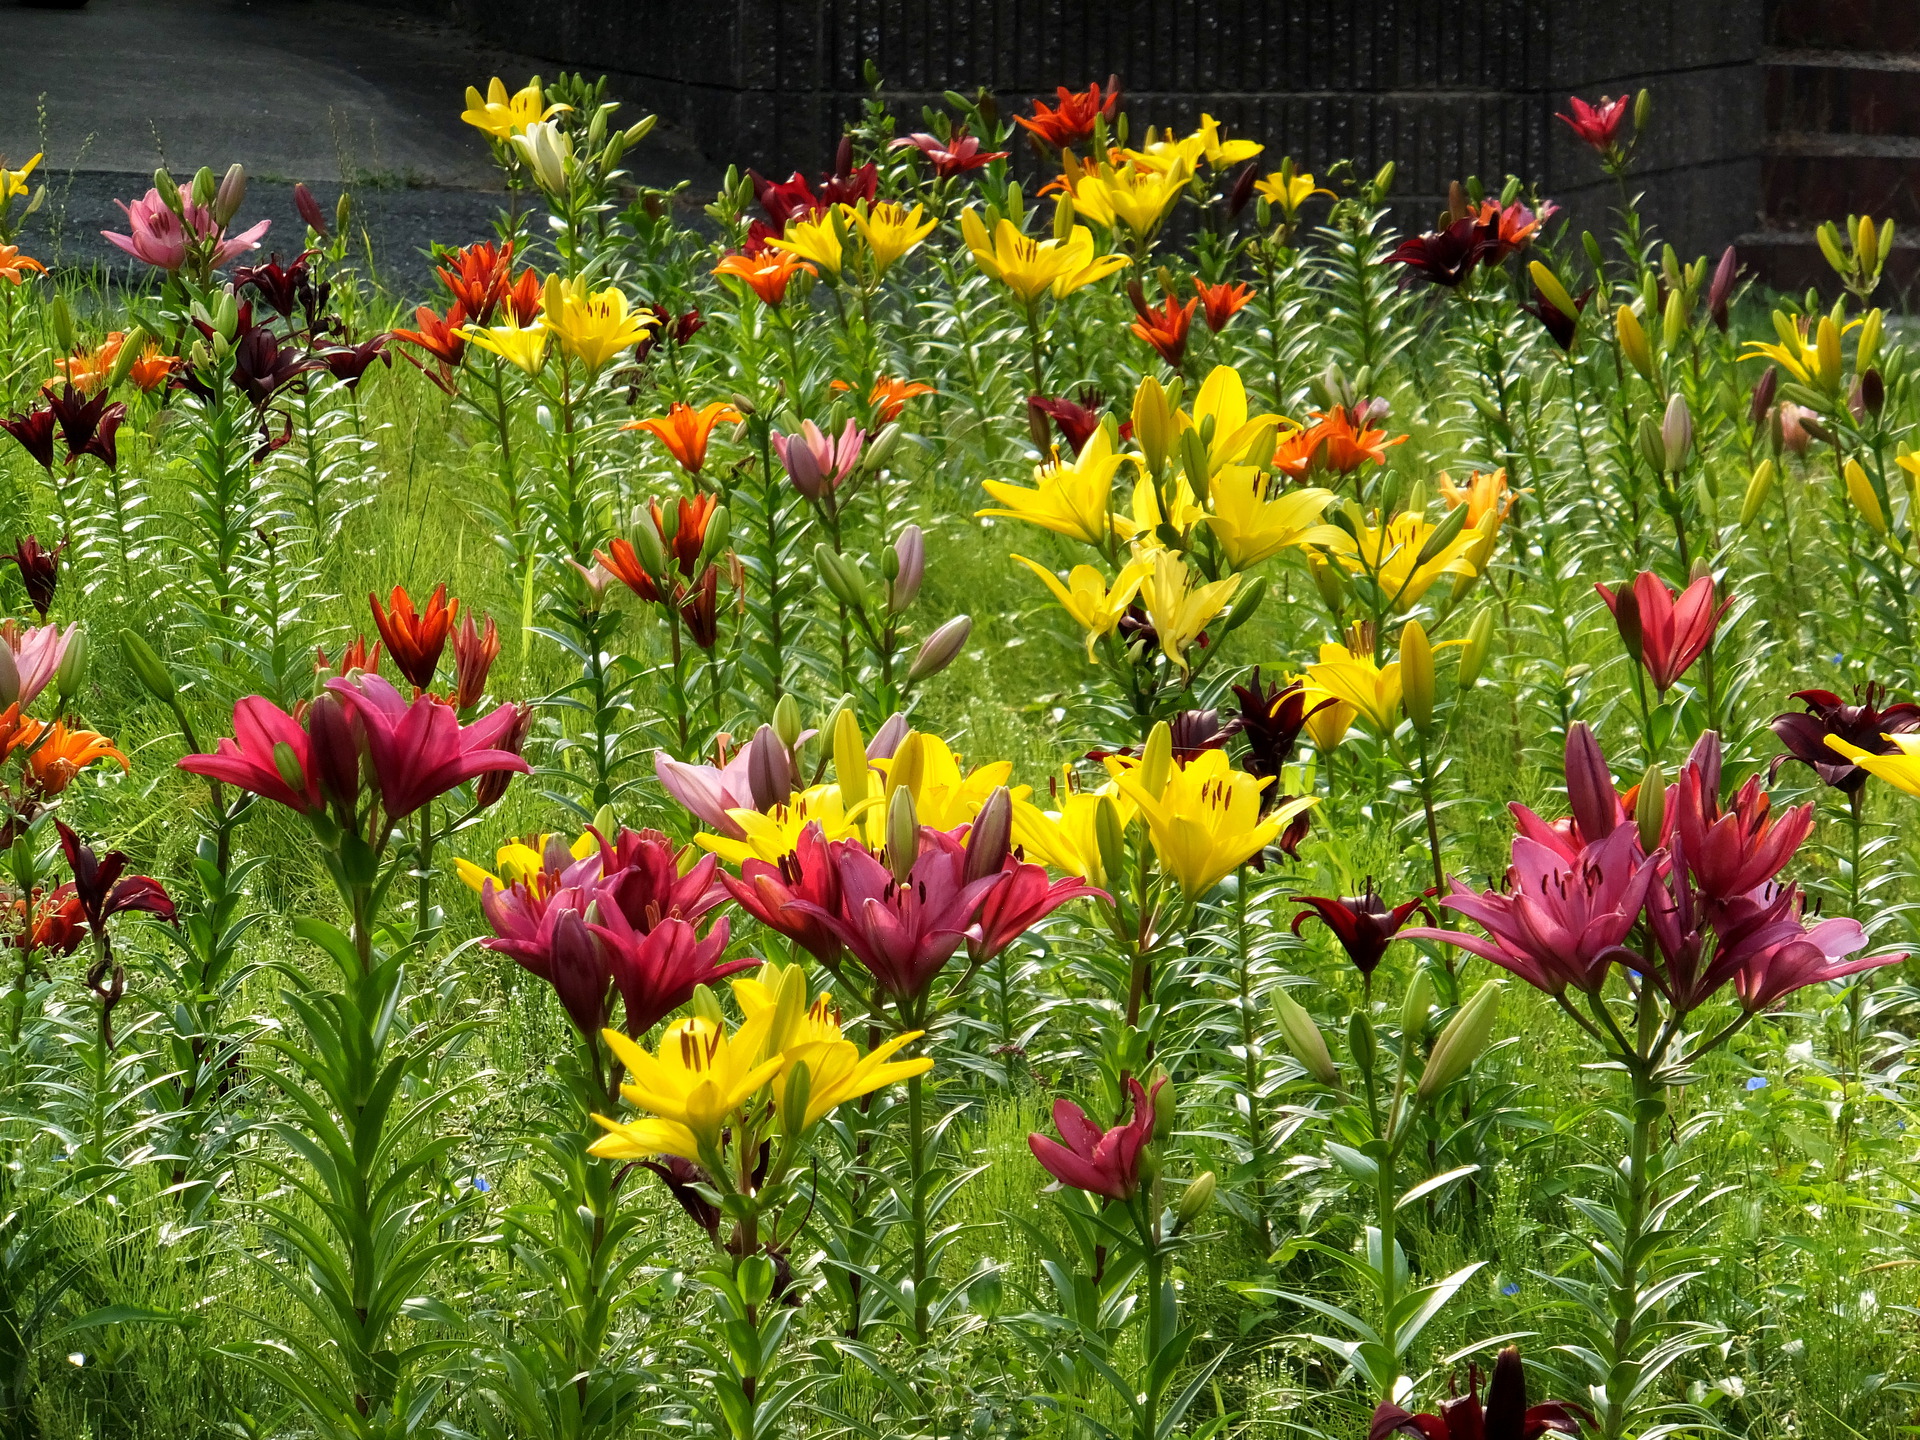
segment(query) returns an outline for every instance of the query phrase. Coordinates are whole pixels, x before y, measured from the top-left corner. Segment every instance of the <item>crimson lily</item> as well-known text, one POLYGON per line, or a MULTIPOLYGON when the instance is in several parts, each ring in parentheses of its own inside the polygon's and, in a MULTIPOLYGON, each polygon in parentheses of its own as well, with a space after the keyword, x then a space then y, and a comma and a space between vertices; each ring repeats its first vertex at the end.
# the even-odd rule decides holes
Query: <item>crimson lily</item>
POLYGON ((680 918, 668 918, 645 930, 634 928, 618 908, 601 907, 598 912, 607 923, 589 923, 589 929, 602 945, 610 963, 613 980, 623 999, 627 1034, 636 1038, 691 999, 697 986, 710 984, 763 963, 756 958, 723 962, 730 927, 724 918, 717 920, 704 938, 698 936, 693 925, 680 918))
POLYGON ((1035 434, 1044 452, 1045 448, 1045 421, 1050 418, 1059 430, 1073 456, 1077 457, 1100 426, 1103 397, 1090 389, 1081 391, 1079 399, 1053 398, 1037 395, 1028 396, 1029 413, 1041 417, 1035 434))
POLYGON ((1403 284, 1418 278, 1449 288, 1457 287, 1469 277, 1477 264, 1489 254, 1489 237, 1479 222, 1470 215, 1453 221, 1446 228, 1406 238, 1388 257, 1390 261, 1404 265, 1403 284))
POLYGON ((1155 1117, 1153 1100, 1166 1080, 1156 1081, 1151 1094, 1132 1075, 1126 1080, 1135 1105, 1131 1121, 1103 1130, 1077 1105, 1063 1097, 1056 1099, 1053 1109, 1054 1124, 1064 1144, 1036 1133, 1029 1134, 1029 1147, 1037 1160, 1058 1183, 1115 1201, 1129 1201, 1139 1190, 1141 1151, 1152 1141, 1155 1117))
POLYGON ((1178 369, 1184 357, 1191 321, 1200 301, 1198 297, 1181 304, 1168 294, 1159 307, 1151 307, 1146 304, 1144 289, 1138 282, 1128 285, 1128 293, 1138 317, 1130 326, 1131 331, 1156 351, 1169 366, 1178 369))
POLYGON ((101 935, 106 921, 116 914, 133 911, 150 913, 171 924, 175 919, 175 906, 163 885, 146 875, 123 875, 128 857, 117 849, 99 857, 62 821, 55 822, 65 856, 74 876, 73 892, 94 934, 101 935))
POLYGON ((505 704, 472 725, 462 726, 450 706, 434 696, 422 695, 409 704, 389 682, 375 674, 363 674, 352 680, 331 679, 325 687, 340 698, 364 725, 368 753, 384 810, 391 821, 400 819, 463 783, 494 771, 529 773, 530 767, 521 756, 496 746, 514 730, 519 719, 515 706, 505 704))
POLYGON ((55 414, 49 406, 0 418, 0 430, 5 430, 45 469, 51 473, 55 460, 55 414))
POLYGON ((1609 155, 1616 147, 1618 133, 1629 112, 1631 101, 1629 96, 1609 97, 1603 95, 1598 106, 1591 106, 1577 97, 1569 97, 1572 114, 1556 113, 1556 117, 1564 122, 1581 141, 1603 156, 1609 155))
POLYGON ((1368 1440, 1387 1440, 1396 1435, 1412 1436, 1416 1440, 1534 1440, 1549 1434, 1578 1435, 1583 1424, 1591 1425, 1594 1418, 1579 1406, 1566 1402, 1550 1401, 1528 1406, 1525 1373, 1518 1348, 1510 1345, 1499 1352, 1483 1406, 1479 1393, 1478 1367, 1470 1368, 1467 1393, 1441 1402, 1437 1411, 1412 1414, 1387 1400, 1378 1406, 1369 1425, 1368 1440))
POLYGON ((1691 762, 1682 770, 1677 786, 1676 827, 1692 879, 1711 900, 1728 900, 1751 891, 1775 878, 1813 831, 1813 807, 1810 803, 1788 809, 1776 818, 1770 814, 1771 804, 1757 776, 1750 778, 1733 797, 1731 808, 1722 810, 1718 789, 1718 753, 1711 768, 1691 762))
POLYGON ((782 857, 777 864, 752 857, 744 860, 738 880, 722 871, 719 879, 733 899, 759 922, 802 947, 828 969, 835 971, 846 949, 835 929, 822 917, 837 914, 841 907, 840 873, 833 860, 819 824, 814 821, 801 830, 793 852, 782 857))
POLYGON ((235 703, 232 738, 220 738, 213 753, 188 754, 178 762, 179 768, 256 794, 304 814, 318 814, 324 807, 309 735, 299 721, 262 696, 248 696, 235 703))
POLYGON ((1297 937, 1303 922, 1316 916, 1329 928, 1363 977, 1368 981, 1409 916, 1417 909, 1424 910, 1424 900, 1433 893, 1430 889, 1399 905, 1388 908, 1377 895, 1370 877, 1362 895, 1348 898, 1297 896, 1298 901, 1312 908, 1297 913, 1290 928, 1297 937))
POLYGON ((1643 666, 1662 696, 1683 676, 1711 644, 1718 624, 1732 604, 1731 595, 1716 608, 1714 581, 1706 575, 1690 583, 1684 592, 1674 593, 1653 572, 1641 572, 1630 585, 1617 592, 1600 583, 1595 586, 1612 613, 1628 655, 1643 666))
POLYGON ((630 925, 644 931, 666 917, 696 921, 726 900, 726 890, 717 882, 718 858, 709 854, 681 874, 681 848, 660 831, 621 829, 611 845, 596 831, 589 831, 601 840, 598 858, 603 915, 611 905, 621 911, 630 925))
POLYGON ((990 889, 980 910, 980 938, 970 947, 970 956, 980 963, 991 959, 1060 907, 1081 897, 1111 901, 1108 893, 1072 876, 1050 882, 1044 865, 1020 862, 1009 858, 999 884, 990 889))
POLYGON ((35 536, 29 534, 17 540, 14 550, 2 557, 16 566, 29 600, 42 620, 46 618, 56 591, 61 555, 67 544, 63 541, 49 550, 43 546, 35 536))

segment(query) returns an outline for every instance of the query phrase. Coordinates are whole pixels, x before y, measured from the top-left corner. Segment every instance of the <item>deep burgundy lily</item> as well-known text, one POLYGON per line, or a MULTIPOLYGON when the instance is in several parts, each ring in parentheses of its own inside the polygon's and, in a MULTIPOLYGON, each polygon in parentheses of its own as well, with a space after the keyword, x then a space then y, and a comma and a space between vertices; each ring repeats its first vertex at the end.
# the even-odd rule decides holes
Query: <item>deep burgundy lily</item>
MULTIPOLYGON (((1264 686, 1257 666, 1246 684, 1232 687, 1239 704, 1237 719, 1238 733, 1248 743, 1239 767, 1257 778, 1276 778, 1291 759, 1307 719, 1334 701, 1327 697, 1309 708, 1305 683, 1299 680, 1286 685, 1264 686)), ((1262 795, 1263 812, 1277 802, 1276 786, 1268 786, 1262 795)))
POLYGON ((1612 613, 1627 653, 1645 668, 1657 691, 1664 695, 1706 651, 1722 618, 1733 603, 1730 595, 1716 607, 1715 584, 1710 576, 1702 576, 1677 595, 1651 572, 1641 572, 1629 586, 1615 592, 1602 583, 1595 586, 1612 613))
POLYGON ((1056 1099, 1053 1109, 1054 1124, 1065 1144, 1034 1132, 1029 1135, 1029 1146, 1037 1161, 1061 1184, 1112 1200, 1125 1201, 1132 1198, 1140 1186, 1140 1152, 1152 1141, 1155 1117, 1153 1101, 1165 1080, 1156 1081, 1151 1095, 1135 1077, 1126 1079, 1135 1104, 1131 1121, 1103 1130, 1077 1105, 1063 1097, 1056 1099))
POLYGON ((169 923, 175 921, 175 907, 164 886, 147 875, 123 875, 128 857, 117 849, 99 857, 64 822, 54 821, 73 879, 74 892, 95 935, 102 933, 105 922, 116 914, 134 911, 150 913, 169 923))
POLYGON ((307 281, 309 269, 308 262, 314 251, 304 251, 283 267, 275 251, 268 263, 238 267, 233 271, 232 282, 235 293, 251 287, 280 317, 291 319, 299 305, 303 282, 307 281))
POLYGON ((466 781, 497 770, 529 773, 530 767, 522 757, 496 746, 514 729, 518 717, 513 705, 503 705, 472 725, 462 726, 453 710, 443 701, 426 694, 409 703, 381 676, 364 673, 352 679, 329 679, 325 687, 347 704, 365 727, 367 749, 382 803, 390 819, 398 820, 466 781))
POLYGON ((233 384, 258 408, 263 408, 281 391, 309 372, 323 367, 324 361, 283 344, 270 328, 263 324, 244 329, 234 348, 233 384))
POLYGON ((1478 1367, 1470 1368, 1467 1393, 1441 1402, 1437 1411, 1412 1414, 1389 1401, 1380 1403, 1369 1426, 1368 1440, 1387 1440, 1396 1435, 1412 1436, 1417 1440, 1534 1440, 1549 1434, 1579 1435, 1582 1424, 1592 1424, 1592 1417, 1579 1406, 1566 1402, 1548 1401, 1529 1407, 1524 1369, 1518 1347, 1508 1346, 1499 1353, 1483 1407, 1479 1394, 1478 1367))
POLYGON ((1874 754, 1891 754, 1897 748, 1884 736, 1920 730, 1920 706, 1909 702, 1883 704, 1887 691, 1870 681, 1864 688, 1857 687, 1852 705, 1830 690, 1812 689, 1795 692, 1791 697, 1806 706, 1805 713, 1786 712, 1774 717, 1770 726, 1787 750, 1772 760, 1768 775, 1771 779, 1788 760, 1798 760, 1810 766, 1823 783, 1851 797, 1859 795, 1869 777, 1866 771, 1825 744, 1827 736, 1837 737, 1874 754))
POLYGON ((390 336, 383 331, 356 345, 340 345, 327 348, 318 353, 318 361, 334 378, 342 382, 349 391, 355 390, 369 368, 378 360, 390 368, 392 361, 388 349, 390 336))
POLYGON ((623 999, 627 1034, 637 1038, 674 1010, 687 1003, 698 985, 710 984, 763 963, 751 958, 725 962, 723 958, 729 936, 728 921, 717 919, 703 939, 688 921, 668 917, 644 932, 629 924, 618 908, 601 905, 597 912, 605 923, 589 923, 589 928, 602 946, 610 964, 613 980, 623 999))
POLYGON ((1362 895, 1346 898, 1304 896, 1294 897, 1311 908, 1297 912, 1290 927, 1297 937, 1303 922, 1316 916, 1330 929, 1363 977, 1369 978, 1381 961, 1388 946, 1416 908, 1424 910, 1424 901, 1434 892, 1427 890, 1397 906, 1389 907, 1378 896, 1370 877, 1362 895))
POLYGON ((0 419, 0 427, 13 437, 37 463, 50 472, 55 462, 55 416, 51 407, 42 407, 0 419))
POLYGON ((589 1039, 596 1037, 608 1019, 608 995, 614 974, 608 953, 588 927, 583 913, 593 898, 592 883, 555 885, 553 872, 544 872, 499 892, 489 879, 482 891, 482 909, 497 934, 480 942, 486 948, 502 953, 552 986, 577 1028, 589 1039))
POLYGON ((126 405, 120 402, 108 403, 108 392, 104 387, 89 399, 68 382, 57 396, 50 388, 42 390, 59 425, 68 452, 67 460, 70 464, 83 455, 90 455, 101 460, 110 471, 117 468, 116 432, 128 413, 126 405))
POLYGON ((1049 419, 1057 426, 1071 453, 1077 457, 1100 426, 1103 397, 1093 390, 1083 390, 1077 399, 1060 398, 1032 395, 1028 397, 1029 412, 1042 418, 1037 437, 1044 442, 1045 421, 1049 419))
POLYGON ((42 620, 46 619, 56 591, 61 557, 66 545, 65 540, 48 550, 34 535, 28 534, 18 539, 13 551, 4 557, 16 566, 29 600, 42 620))
POLYGON ((1416 278, 1450 288, 1462 284, 1495 244, 1479 221, 1469 215, 1454 221, 1445 228, 1404 239, 1388 258, 1392 262, 1404 265, 1403 283, 1409 283, 1416 278))

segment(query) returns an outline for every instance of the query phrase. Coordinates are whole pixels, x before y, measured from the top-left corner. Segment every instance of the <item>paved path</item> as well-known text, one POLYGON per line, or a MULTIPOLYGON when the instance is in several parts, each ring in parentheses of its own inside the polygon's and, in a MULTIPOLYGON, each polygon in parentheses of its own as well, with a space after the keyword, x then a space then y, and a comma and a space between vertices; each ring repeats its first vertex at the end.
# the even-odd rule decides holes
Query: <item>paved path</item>
MULTIPOLYGON (((329 210, 344 181, 351 181, 381 269, 402 289, 416 290, 428 274, 419 254, 429 242, 481 238, 503 197, 482 136, 459 120, 464 88, 498 74, 511 86, 558 68, 490 47, 453 28, 343 0, 95 0, 82 10, 5 9, 0 88, 0 155, 15 164, 44 148, 41 175, 51 185, 48 206, 29 223, 29 250, 67 265, 121 260, 96 232, 125 226, 112 201, 142 193, 160 163, 183 180, 204 163, 219 171, 237 159, 254 179, 240 221, 275 220, 263 250, 297 244, 290 187, 304 180, 329 210)), ((639 182, 664 186, 691 177, 698 200, 710 199, 718 173, 680 138, 658 128, 627 162, 639 182)), ((645 112, 628 105, 619 114, 630 123, 645 112)))

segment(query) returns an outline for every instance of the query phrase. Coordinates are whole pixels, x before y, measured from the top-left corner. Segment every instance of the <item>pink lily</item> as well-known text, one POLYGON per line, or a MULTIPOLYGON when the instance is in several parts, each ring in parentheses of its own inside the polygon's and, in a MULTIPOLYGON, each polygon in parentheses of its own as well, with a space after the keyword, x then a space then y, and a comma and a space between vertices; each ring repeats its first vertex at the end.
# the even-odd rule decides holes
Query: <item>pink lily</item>
MULTIPOLYGON (((744 808, 765 813, 790 800, 796 778, 791 753, 768 724, 764 725, 721 766, 681 762, 661 751, 656 753, 655 774, 670 796, 710 830, 732 839, 742 838, 745 832, 727 811, 744 808)), ((805 731, 797 743, 803 743, 814 731, 805 731)))
POLYGON ((220 739, 213 754, 188 754, 178 762, 179 768, 267 798, 306 815, 323 809, 317 769, 313 762, 309 735, 296 719, 260 695, 241 698, 234 708, 234 737, 220 739), (298 786, 288 782, 294 774, 301 778, 298 786))
POLYGON ((866 438, 853 419, 849 419, 838 436, 830 439, 812 420, 803 421, 800 431, 792 436, 772 431, 771 442, 794 485, 806 499, 818 501, 827 489, 837 490, 858 463, 866 438))
POLYGON ((352 679, 330 679, 325 686, 347 704, 364 726, 369 757, 386 814, 390 820, 402 819, 433 799, 480 775, 502 771, 529 773, 530 766, 521 756, 496 746, 514 730, 517 717, 513 705, 503 705, 471 725, 462 726, 450 705, 428 693, 407 702, 392 684, 377 674, 363 672, 352 679))
POLYGON ((0 632, 7 642, 5 655, 0 657, 0 700, 7 704, 17 703, 23 708, 28 707, 53 679, 78 629, 77 624, 69 624, 64 631, 56 624, 34 627, 21 632, 9 622, 0 632), (5 669, 14 671, 15 685, 9 686, 5 669), (10 687, 16 691, 10 697, 4 693, 10 687))
POLYGON ((600 843, 599 854, 589 858, 597 862, 599 907, 604 918, 617 908, 626 924, 643 934, 670 918, 695 922, 726 900, 727 892, 717 879, 718 857, 708 854, 683 874, 678 870, 682 850, 660 831, 621 829, 611 846, 593 830, 600 843))
POLYGON ((1127 1081, 1135 1105, 1131 1121, 1102 1131, 1079 1106, 1064 1098, 1055 1099, 1052 1118, 1064 1144, 1036 1133, 1029 1135, 1029 1146, 1036 1159, 1060 1184, 1112 1200, 1125 1201, 1132 1198, 1140 1186, 1140 1154, 1153 1137, 1155 1118, 1153 1100, 1165 1080, 1156 1081, 1152 1095, 1131 1075, 1127 1081))
POLYGON ((192 242, 217 239, 212 255, 212 268, 219 268, 256 248, 271 226, 271 221, 262 221, 235 236, 227 237, 212 210, 183 197, 178 215, 153 188, 142 197, 130 203, 115 201, 127 219, 130 234, 107 231, 100 232, 112 245, 156 268, 175 274, 185 265, 192 242))
POLYGON ((632 926, 617 906, 602 905, 596 910, 602 923, 588 924, 607 959, 624 1004, 627 1034, 637 1038, 692 998, 696 986, 713 983, 763 963, 751 958, 722 962, 729 937, 729 923, 723 918, 716 921, 703 939, 685 919, 667 917, 645 931, 632 926))

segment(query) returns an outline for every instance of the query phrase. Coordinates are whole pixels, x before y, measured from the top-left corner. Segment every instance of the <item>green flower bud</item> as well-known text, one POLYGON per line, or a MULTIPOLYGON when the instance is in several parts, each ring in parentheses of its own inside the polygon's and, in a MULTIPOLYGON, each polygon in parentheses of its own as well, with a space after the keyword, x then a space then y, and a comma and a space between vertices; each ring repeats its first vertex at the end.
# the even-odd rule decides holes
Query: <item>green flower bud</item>
POLYGON ((1287 994, 1283 987, 1272 991, 1271 1005, 1282 1036, 1294 1057, 1317 1082, 1330 1088, 1339 1088, 1339 1074, 1330 1055, 1324 1036, 1307 1011, 1287 994))
POLYGON ((894 790, 888 805, 886 836, 887 864, 896 882, 907 884, 919 851, 919 826, 912 792, 908 786, 902 785, 894 790))
POLYGON ((1457 1012, 1438 1038, 1417 1087, 1417 1098, 1428 1102, 1461 1077, 1486 1048, 1491 1039, 1500 991, 1499 982, 1489 982, 1481 987, 1457 1012))
POLYGON ((158 699, 170 703, 176 695, 176 686, 166 666, 145 639, 130 629, 123 629, 120 634, 121 647, 130 667, 141 684, 158 699))
POLYGON ((1190 1182, 1176 1205, 1176 1217, 1181 1224, 1188 1224, 1197 1219, 1210 1207, 1216 1193, 1217 1179, 1214 1171, 1206 1171, 1190 1182))

